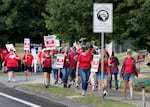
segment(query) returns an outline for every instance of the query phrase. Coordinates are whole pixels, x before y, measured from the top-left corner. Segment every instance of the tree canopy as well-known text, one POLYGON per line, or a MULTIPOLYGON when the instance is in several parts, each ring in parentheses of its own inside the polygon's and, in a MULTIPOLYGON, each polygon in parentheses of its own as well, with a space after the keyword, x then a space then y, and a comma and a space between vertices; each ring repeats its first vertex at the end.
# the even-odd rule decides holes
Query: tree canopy
POLYGON ((129 40, 134 45, 136 49, 142 49, 146 48, 149 49, 150 43, 150 31, 149 33, 150 25, 149 27, 150 19, 150 1, 148 0, 91 0, 0 0, 0 41, 6 41, 11 40, 17 42, 21 42, 25 36, 26 37, 35 38, 32 40, 40 42, 42 37, 48 33, 57 35, 62 41, 68 42, 72 43, 73 41, 78 40, 82 37, 84 37, 88 40, 95 40, 98 44, 100 41, 100 34, 93 34, 93 2, 100 3, 113 3, 113 34, 105 34, 105 42, 108 42, 114 40, 119 44, 122 44, 125 40, 129 40), (15 35, 18 38, 14 38, 15 35))

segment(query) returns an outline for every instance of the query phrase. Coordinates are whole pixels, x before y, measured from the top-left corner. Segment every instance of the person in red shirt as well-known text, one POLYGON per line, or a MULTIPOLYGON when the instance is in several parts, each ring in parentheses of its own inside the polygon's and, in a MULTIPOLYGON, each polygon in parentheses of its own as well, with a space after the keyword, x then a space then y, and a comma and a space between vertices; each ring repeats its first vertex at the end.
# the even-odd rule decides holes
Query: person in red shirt
POLYGON ((24 66, 24 67, 26 79, 27 80, 30 78, 32 70, 34 57, 33 56, 30 52, 30 50, 25 50, 25 55, 24 53, 22 60, 23 58, 24 66))
MULTIPOLYGON (((76 68, 77 72, 78 73, 79 73, 82 81, 82 94, 84 97, 87 90, 88 86, 88 82, 90 74, 91 63, 92 59, 92 54, 89 53, 89 48, 87 46, 83 46, 82 49, 82 54, 79 55, 76 68)), ((76 75, 78 76, 78 74, 76 75)))
POLYGON ((42 64, 44 75, 44 80, 45 88, 48 88, 50 84, 50 77, 52 76, 50 76, 52 68, 53 60, 53 55, 49 48, 45 48, 44 50, 43 48, 44 53, 42 57, 42 64))
POLYGON ((65 56, 64 61, 64 65, 62 69, 61 70, 62 74, 63 86, 65 88, 67 88, 68 81, 69 77, 69 73, 70 75, 69 70, 70 62, 68 53, 69 51, 68 47, 65 47, 64 50, 64 58, 65 56))
POLYGON ((70 72, 69 70, 70 74, 70 78, 68 87, 71 88, 69 87, 73 84, 70 82, 75 82, 76 71, 76 67, 77 61, 78 56, 76 52, 76 48, 75 47, 71 47, 70 50, 69 56, 70 64, 69 68, 70 72))
POLYGON ((15 80, 14 76, 15 78, 14 72, 16 72, 18 70, 19 64, 18 65, 19 56, 20 55, 16 54, 14 49, 10 49, 10 50, 9 54, 7 54, 4 60, 3 65, 4 66, 8 67, 7 68, 8 74, 8 82, 12 81, 16 81, 15 80))
POLYGON ((108 62, 109 58, 109 54, 105 51, 104 52, 104 59, 103 63, 104 67, 103 75, 103 79, 100 77, 102 76, 101 73, 101 58, 100 61, 98 71, 97 73, 96 71, 96 76, 98 83, 98 93, 100 97, 101 95, 101 91, 102 81, 102 79, 104 83, 103 90, 103 97, 107 95, 108 93, 107 94, 108 90, 108 80, 110 73, 109 64, 109 60, 108 62))
POLYGON ((131 49, 127 49, 127 55, 124 60, 123 64, 121 68, 120 77, 122 77, 124 82, 123 85, 123 98, 126 99, 126 92, 128 84, 129 82, 130 94, 130 99, 133 99, 133 80, 135 76, 135 71, 134 73, 136 66, 136 62, 134 58, 132 56, 132 50, 131 49))

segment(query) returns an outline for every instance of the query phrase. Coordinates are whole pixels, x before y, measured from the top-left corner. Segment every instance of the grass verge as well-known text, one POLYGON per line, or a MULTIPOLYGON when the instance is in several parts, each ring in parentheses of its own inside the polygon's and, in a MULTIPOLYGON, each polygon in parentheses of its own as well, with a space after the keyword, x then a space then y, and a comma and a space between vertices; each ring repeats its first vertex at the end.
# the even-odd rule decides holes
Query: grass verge
POLYGON ((136 106, 129 104, 117 101, 106 99, 102 100, 98 97, 93 95, 87 95, 83 97, 82 95, 81 97, 81 92, 76 90, 63 88, 62 87, 52 86, 50 88, 46 89, 44 88, 43 84, 24 84, 24 86, 40 90, 40 91, 44 91, 49 93, 55 96, 63 96, 67 98, 68 98, 81 102, 88 104, 95 105, 98 107, 119 107, 117 106, 122 107, 136 107, 136 106))

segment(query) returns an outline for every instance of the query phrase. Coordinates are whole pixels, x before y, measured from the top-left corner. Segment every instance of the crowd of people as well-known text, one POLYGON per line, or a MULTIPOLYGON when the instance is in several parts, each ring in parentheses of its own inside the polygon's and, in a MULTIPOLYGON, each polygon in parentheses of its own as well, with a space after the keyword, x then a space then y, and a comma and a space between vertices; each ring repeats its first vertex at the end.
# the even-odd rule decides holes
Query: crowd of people
MULTIPOLYGON (((98 94, 100 97, 103 91, 103 97, 107 96, 108 94, 108 89, 112 89, 112 76, 114 76, 115 87, 114 87, 117 91, 119 87, 118 85, 118 81, 119 67, 118 69, 119 62, 118 58, 115 55, 113 51, 111 55, 110 56, 106 50, 99 49, 91 43, 90 45, 74 46, 70 47, 66 46, 62 48, 63 47, 60 47, 55 50, 50 50, 50 48, 43 48, 40 52, 39 50, 37 63, 42 69, 44 77, 44 84, 45 88, 49 88, 51 81, 51 74, 53 74, 53 77, 55 81, 54 84, 63 84, 64 89, 65 88, 69 88, 75 83, 76 87, 78 88, 81 83, 82 91, 82 96, 85 96, 88 89, 88 85, 90 84, 92 88, 90 89, 94 92, 97 85, 98 89, 98 94), (97 71, 98 72, 91 72, 91 64, 93 60, 93 55, 97 55, 101 56, 103 50, 104 54, 104 58, 103 62, 99 58, 99 65, 97 71), (63 54, 64 56, 64 64, 62 68, 57 68, 56 65, 57 55, 59 54, 63 54), (101 63, 104 63, 103 64, 104 71, 101 74, 101 63)), ((29 80, 31 75, 33 64, 34 57, 33 56, 30 52, 30 50, 26 50, 25 53, 22 58, 20 58, 18 54, 12 49, 11 48, 9 52, 6 56, 3 62, 3 66, 7 66, 8 76, 8 82, 15 81, 15 77, 14 72, 17 71, 18 65, 18 60, 22 59, 24 64, 24 68, 26 79, 27 80, 29 80)), ((130 97, 132 100, 133 96, 133 79, 135 76, 135 72, 136 64, 135 60, 132 56, 132 50, 128 49, 127 51, 127 55, 124 60, 121 70, 120 74, 120 78, 123 79, 123 98, 126 98, 126 91, 128 83, 129 83, 130 91, 130 97)))

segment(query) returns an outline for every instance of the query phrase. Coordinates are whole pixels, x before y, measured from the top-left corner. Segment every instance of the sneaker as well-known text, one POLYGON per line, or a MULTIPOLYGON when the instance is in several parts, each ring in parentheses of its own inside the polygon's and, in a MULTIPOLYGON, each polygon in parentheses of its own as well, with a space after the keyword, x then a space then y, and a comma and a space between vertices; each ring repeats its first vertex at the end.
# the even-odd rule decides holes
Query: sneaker
POLYGON ((65 84, 62 86, 65 88, 67 88, 67 85, 65 84))
POLYGON ((11 80, 14 82, 17 80, 13 79, 11 80))
POLYGON ((85 96, 85 90, 82 90, 82 96, 85 96))
POLYGON ((71 84, 69 84, 68 87, 69 89, 71 86, 71 84))
POLYGON ((8 79, 8 82, 11 82, 11 79, 8 79))
POLYGON ((103 95, 103 99, 106 95, 108 95, 107 91, 104 91, 103 95))
POLYGON ((45 88, 48 88, 49 86, 50 85, 45 85, 45 88))

